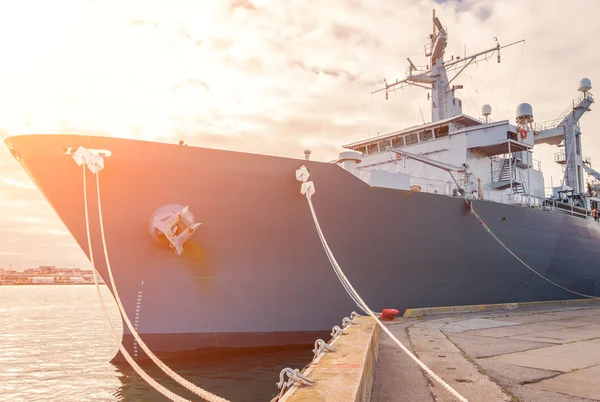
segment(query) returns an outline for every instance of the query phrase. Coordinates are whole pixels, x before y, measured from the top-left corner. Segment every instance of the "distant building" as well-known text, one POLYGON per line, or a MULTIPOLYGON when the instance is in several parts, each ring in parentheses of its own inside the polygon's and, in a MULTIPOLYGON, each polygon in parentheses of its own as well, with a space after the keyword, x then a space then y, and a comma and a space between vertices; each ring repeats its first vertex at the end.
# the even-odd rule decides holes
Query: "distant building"
POLYGON ((39 272, 44 273, 51 273, 56 272, 56 267, 54 266, 39 266, 39 272))
POLYGON ((54 281, 54 277, 50 276, 51 277, 32 277, 31 279, 31 283, 53 283, 54 281))
MULTIPOLYGON (((85 270, 78 268, 74 268, 70 267, 62 268, 51 265, 47 266, 41 266, 34 268, 28 268, 21 272, 11 269, 0 268, 0 285, 15 285, 38 284, 51 284, 55 285, 76 284, 94 284, 93 270, 85 270)), ((98 276, 99 285, 106 283, 98 276)))

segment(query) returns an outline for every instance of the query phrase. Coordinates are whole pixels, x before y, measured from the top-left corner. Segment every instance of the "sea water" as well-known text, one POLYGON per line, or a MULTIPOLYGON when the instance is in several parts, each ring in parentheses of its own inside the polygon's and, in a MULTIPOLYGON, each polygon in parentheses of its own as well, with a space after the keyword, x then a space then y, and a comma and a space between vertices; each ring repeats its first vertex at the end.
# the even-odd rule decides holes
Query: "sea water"
MULTIPOLYGON (((94 285, 24 285, 20 286, 0 286, 0 401, 162 401, 167 400, 143 381, 127 363, 116 365, 109 362, 119 348, 114 342, 102 313, 94 285)), ((278 393, 276 385, 280 371, 286 367, 302 369, 313 358, 309 346, 300 347, 221 353, 209 356, 192 356, 165 361, 174 371, 195 384, 231 401, 268 401, 278 393)), ((196 400, 201 399, 177 384, 150 361, 139 363, 143 369, 165 387, 187 399, 196 400)), ((120 334, 122 326, 118 310, 107 288, 103 285, 102 290, 110 316, 120 334)))

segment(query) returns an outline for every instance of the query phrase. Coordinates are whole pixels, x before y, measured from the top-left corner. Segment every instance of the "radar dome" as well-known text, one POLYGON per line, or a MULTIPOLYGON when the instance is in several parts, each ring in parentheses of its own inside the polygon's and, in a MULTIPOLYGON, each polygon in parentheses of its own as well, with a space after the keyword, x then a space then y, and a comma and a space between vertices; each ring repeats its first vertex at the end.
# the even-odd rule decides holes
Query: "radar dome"
POLYGON ((489 116, 491 114, 492 110, 491 106, 488 104, 486 104, 482 106, 482 115, 485 116, 489 116))
POLYGON ((590 79, 586 78, 582 78, 580 81, 579 88, 578 90, 582 92, 584 92, 588 91, 592 89, 592 87, 590 79))
POLYGON ((532 107, 530 104, 526 103, 522 103, 517 106, 516 115, 517 113, 517 122, 521 123, 525 123, 532 122, 533 120, 533 112, 532 107))

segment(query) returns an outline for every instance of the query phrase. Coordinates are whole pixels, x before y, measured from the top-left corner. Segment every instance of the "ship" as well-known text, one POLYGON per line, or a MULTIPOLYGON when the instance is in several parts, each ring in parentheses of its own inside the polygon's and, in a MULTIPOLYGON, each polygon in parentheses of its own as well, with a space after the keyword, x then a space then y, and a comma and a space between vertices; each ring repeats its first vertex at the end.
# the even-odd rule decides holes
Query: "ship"
MULTIPOLYGON (((113 293, 102 242, 104 238, 116 288, 128 316, 147 346, 159 356, 225 348, 252 348, 311 344, 358 307, 348 295, 332 268, 316 230, 302 184, 296 175, 300 168, 310 174, 313 207, 328 244, 349 281, 371 309, 394 308, 401 312, 408 308, 560 300, 600 295, 600 224, 595 218, 599 200, 596 191, 585 183, 585 176, 600 178, 588 159, 582 157, 580 120, 594 102, 589 78, 580 79, 580 96, 552 122, 536 123, 531 104, 519 104, 513 124, 508 120, 492 121, 490 105, 482 106, 482 118, 464 115, 455 80, 464 69, 483 60, 500 60, 500 50, 519 42, 501 46, 498 40, 487 50, 462 57, 444 57, 449 32, 433 12, 433 31, 425 48, 426 66, 416 66, 410 58, 406 76, 373 92, 386 97, 407 86, 419 86, 427 91, 431 104, 431 122, 344 145, 336 161, 313 161, 308 151, 296 158, 103 136, 63 134, 13 135, 4 142, 89 258, 84 193, 88 199, 91 242, 96 268, 113 293), (563 166, 564 179, 549 195, 545 192, 543 171, 532 155, 538 143, 557 146, 556 162, 563 166), (101 235, 100 207, 105 233, 101 235)), ((125 325, 122 344, 138 360, 146 358, 125 325)))

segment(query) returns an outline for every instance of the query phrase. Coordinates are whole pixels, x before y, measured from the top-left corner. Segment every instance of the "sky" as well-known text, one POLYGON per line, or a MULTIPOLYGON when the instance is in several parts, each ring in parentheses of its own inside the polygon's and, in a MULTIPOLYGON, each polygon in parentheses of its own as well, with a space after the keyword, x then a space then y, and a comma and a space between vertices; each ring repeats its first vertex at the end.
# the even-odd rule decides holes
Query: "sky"
MULTIPOLYGON (((446 0, 326 0, 310 4, 304 0, 273 1, 261 0, 215 0, 210 2, 170 0, 22 0, 18 2, 0 1, 0 135, 55 132, 93 134, 175 143, 181 139, 192 145, 302 158, 304 148, 311 148, 313 160, 332 161, 345 144, 417 124, 431 120, 426 91, 417 87, 391 93, 387 102, 383 93, 371 95, 386 80, 404 79, 408 56, 417 65, 429 64, 422 51, 432 28, 431 16, 433 7, 450 34, 446 57, 493 48, 496 36, 502 45, 523 39, 527 42, 501 50, 501 64, 495 58, 468 68, 455 82, 465 87, 457 92, 466 114, 479 117, 482 104, 491 104, 493 120, 514 119, 516 106, 525 101, 532 105, 536 122, 550 120, 561 114, 578 95, 579 80, 585 76, 600 85, 600 57, 594 38, 600 37, 600 2, 549 0, 446 0)), ((0 267, 21 269, 44 264, 90 268, 88 261, 62 223, 2 144, 0 150, 0 267)), ((594 167, 600 167, 600 113, 593 109, 581 119, 584 156, 590 156, 594 167)), ((548 186, 561 180, 561 169, 552 161, 557 148, 538 146, 533 157, 541 161, 548 186)))

